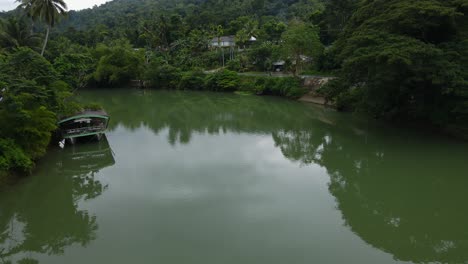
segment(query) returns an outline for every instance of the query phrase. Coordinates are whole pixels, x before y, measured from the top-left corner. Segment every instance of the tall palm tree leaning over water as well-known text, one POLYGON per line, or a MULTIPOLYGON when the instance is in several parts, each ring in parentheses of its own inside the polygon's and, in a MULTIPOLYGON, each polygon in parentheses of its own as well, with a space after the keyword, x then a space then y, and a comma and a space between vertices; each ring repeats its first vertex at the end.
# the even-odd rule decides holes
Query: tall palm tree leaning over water
POLYGON ((67 11, 67 7, 66 3, 62 0, 15 0, 20 3, 19 7, 24 9, 27 14, 34 20, 39 20, 45 23, 47 27, 46 36, 43 45, 41 53, 43 57, 48 40, 51 27, 54 27, 56 23, 60 17, 65 15, 67 11))

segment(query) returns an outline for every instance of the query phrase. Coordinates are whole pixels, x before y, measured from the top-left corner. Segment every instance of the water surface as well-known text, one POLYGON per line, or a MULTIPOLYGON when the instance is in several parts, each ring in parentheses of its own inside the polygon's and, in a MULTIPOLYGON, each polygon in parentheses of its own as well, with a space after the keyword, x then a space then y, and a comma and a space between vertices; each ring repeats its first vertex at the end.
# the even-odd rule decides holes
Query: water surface
POLYGON ((259 97, 212 93, 118 90, 82 91, 82 101, 101 103, 111 116, 111 127, 105 140, 53 150, 39 163, 35 174, 0 194, 0 263, 198 263, 202 264, 237 263, 417 263, 468 263, 468 163, 467 144, 437 136, 394 128, 346 114, 278 98, 259 97))

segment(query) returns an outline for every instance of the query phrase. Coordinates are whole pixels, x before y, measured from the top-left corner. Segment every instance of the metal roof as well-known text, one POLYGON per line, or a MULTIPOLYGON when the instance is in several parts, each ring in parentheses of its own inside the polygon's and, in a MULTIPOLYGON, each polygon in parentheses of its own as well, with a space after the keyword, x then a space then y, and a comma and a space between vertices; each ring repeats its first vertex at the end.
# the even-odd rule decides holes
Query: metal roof
POLYGON ((61 119, 58 123, 60 124, 71 120, 79 118, 92 117, 109 119, 110 118, 108 114, 103 110, 84 110, 86 111, 79 112, 71 116, 65 117, 61 119))
POLYGON ((219 37, 214 37, 212 40, 212 42, 235 42, 235 36, 231 35, 232 36, 222 36, 218 38, 219 37))

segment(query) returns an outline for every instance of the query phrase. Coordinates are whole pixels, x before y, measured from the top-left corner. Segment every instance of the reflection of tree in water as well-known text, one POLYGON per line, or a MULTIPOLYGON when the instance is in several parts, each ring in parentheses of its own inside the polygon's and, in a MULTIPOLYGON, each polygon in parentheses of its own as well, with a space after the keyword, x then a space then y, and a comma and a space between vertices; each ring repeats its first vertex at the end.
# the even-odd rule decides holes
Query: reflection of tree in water
POLYGON ((96 144, 81 145, 54 152, 47 156, 41 163, 38 169, 38 174, 11 190, 1 194, 0 201, 0 228, 2 232, 0 236, 0 260, 7 264, 10 258, 24 257, 16 263, 39 263, 28 254, 46 254, 53 255, 62 254, 67 246, 74 244, 85 246, 95 239, 97 227, 96 217, 91 215, 86 211, 79 210, 77 201, 96 198, 107 188, 98 180, 94 178, 95 172, 105 167, 113 165, 114 161, 107 140, 96 144))
POLYGON ((403 131, 387 131, 377 139, 371 137, 377 133, 367 133, 367 125, 360 125, 350 117, 323 110, 312 111, 303 105, 285 100, 272 98, 247 97, 219 94, 163 92, 150 92, 144 95, 135 92, 129 96, 128 91, 114 92, 111 98, 108 91, 103 91, 102 97, 93 93, 82 97, 98 98, 113 118, 113 129, 120 124, 132 130, 145 125, 157 133, 167 128, 169 132, 168 141, 172 144, 190 142, 193 133, 219 134, 227 131, 243 133, 271 135, 276 145, 288 159, 305 164, 318 164, 326 169, 331 178, 329 189, 334 196, 347 226, 369 244, 393 255, 396 259, 417 262, 468 262, 468 229, 465 225, 468 221, 468 213, 463 203, 468 199, 468 194, 465 190, 468 180, 462 172, 466 172, 464 148, 447 142, 436 144, 433 139, 418 140, 417 136, 409 136, 406 142, 397 136, 407 137, 403 131), (451 158, 443 159, 442 153, 450 154, 451 158), (426 142, 434 143, 427 147, 426 142))
POLYGON ((466 172, 464 147, 449 143, 445 144, 426 146, 424 140, 411 140, 411 144, 405 144, 399 139, 387 138, 388 142, 375 141, 352 133, 343 133, 333 128, 325 130, 312 128, 308 134, 306 130, 282 132, 274 134, 275 141, 287 158, 307 164, 315 163, 326 168, 331 178, 329 189, 335 197, 347 226, 369 244, 391 254, 398 260, 422 263, 432 262, 455 263, 466 263, 468 259, 468 208, 463 204, 468 198, 466 190, 467 183, 466 172), (451 153, 450 158, 442 159, 441 153, 451 153))
POLYGON ((144 126, 150 128, 156 135, 167 128, 169 132, 168 142, 174 143, 188 143, 194 133, 202 133, 217 134, 227 132, 245 132, 263 134, 269 134, 284 127, 295 127, 302 121, 307 121, 313 118, 314 112, 309 111, 300 104, 279 98, 269 98, 265 100, 256 97, 246 96, 237 96, 222 94, 209 94, 201 92, 182 93, 176 92, 148 92, 144 95, 136 92, 129 95, 128 91, 112 91, 113 96, 109 98, 109 91, 83 92, 82 97, 87 101, 96 101, 103 106, 113 119, 110 125, 111 130, 120 125, 132 130, 144 126))

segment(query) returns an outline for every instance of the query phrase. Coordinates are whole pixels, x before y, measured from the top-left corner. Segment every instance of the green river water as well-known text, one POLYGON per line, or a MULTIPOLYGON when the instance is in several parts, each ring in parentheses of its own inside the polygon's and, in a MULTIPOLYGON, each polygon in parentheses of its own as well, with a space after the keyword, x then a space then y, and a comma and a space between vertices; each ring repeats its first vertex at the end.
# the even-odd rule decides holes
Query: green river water
POLYGON ((358 117, 284 99, 198 92, 140 91, 124 89, 114 90, 81 91, 82 101, 101 103, 111 116, 110 130, 102 141, 51 149, 48 155, 40 161, 33 175, 0 193, 0 263, 80 263, 251 264, 354 263, 468 263, 468 144, 459 141, 376 123, 358 117))

